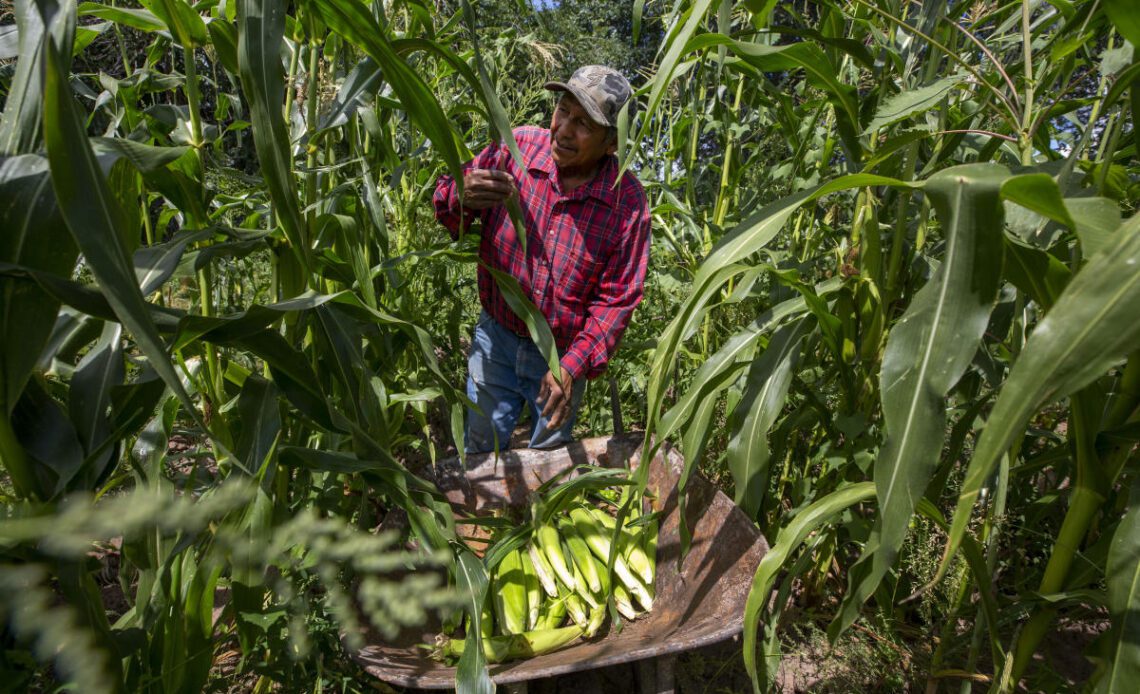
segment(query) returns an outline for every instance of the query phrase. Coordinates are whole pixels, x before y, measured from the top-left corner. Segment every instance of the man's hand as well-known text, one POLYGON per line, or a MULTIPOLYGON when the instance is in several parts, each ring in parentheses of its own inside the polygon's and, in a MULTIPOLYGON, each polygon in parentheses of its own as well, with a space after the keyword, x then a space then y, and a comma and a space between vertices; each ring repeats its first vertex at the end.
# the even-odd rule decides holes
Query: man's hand
POLYGON ((464 176, 463 206, 472 210, 481 210, 490 208, 503 203, 509 198, 518 196, 518 190, 514 179, 508 172, 491 169, 480 169, 476 168, 468 171, 464 176))
POLYGON ((561 428, 569 419, 573 388, 573 380, 565 367, 561 367, 561 384, 556 380, 551 372, 547 371, 542 380, 537 398, 537 402, 543 406, 541 414, 548 419, 547 429, 554 430, 561 428))

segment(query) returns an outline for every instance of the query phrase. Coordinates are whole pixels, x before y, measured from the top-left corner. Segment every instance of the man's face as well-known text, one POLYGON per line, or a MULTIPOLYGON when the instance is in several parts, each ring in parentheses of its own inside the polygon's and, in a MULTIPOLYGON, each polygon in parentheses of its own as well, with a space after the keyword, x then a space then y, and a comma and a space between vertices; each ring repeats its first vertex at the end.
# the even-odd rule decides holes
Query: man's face
POLYGON ((589 171, 606 155, 616 151, 616 142, 610 141, 606 127, 593 121, 574 96, 568 93, 563 93, 553 113, 550 127, 552 156, 557 166, 561 169, 589 171))

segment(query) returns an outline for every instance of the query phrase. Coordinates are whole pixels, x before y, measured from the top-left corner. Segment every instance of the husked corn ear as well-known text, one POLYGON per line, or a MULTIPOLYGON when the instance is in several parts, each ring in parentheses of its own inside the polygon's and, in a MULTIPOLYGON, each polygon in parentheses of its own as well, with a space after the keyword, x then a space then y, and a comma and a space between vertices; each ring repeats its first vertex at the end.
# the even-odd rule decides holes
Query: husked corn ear
POLYGON ((562 581, 565 586, 572 590, 577 588, 572 571, 568 565, 563 554, 561 540, 556 528, 550 523, 537 529, 536 534, 540 546, 558 579, 562 581))
POLYGON ((544 553, 540 550, 535 541, 532 540, 527 547, 527 551, 535 571, 543 589, 549 597, 558 597, 558 591, 554 571, 544 553))
POLYGON ((577 593, 568 593, 564 598, 564 603, 567 611, 571 619, 575 624, 584 629, 589 624, 589 613, 585 604, 577 593))
POLYGON ((534 565, 528 553, 517 551, 521 565, 527 604, 527 616, 526 623, 528 631, 535 629, 538 620, 539 610, 543 600, 543 591, 534 565))
POLYGON ((614 586, 613 593, 616 607, 623 617, 630 620, 636 619, 638 613, 632 602, 631 594, 619 583, 614 586))
POLYGON ((604 607, 599 606, 594 608, 590 613, 590 617, 584 632, 585 638, 592 638, 597 632, 604 621, 606 615, 606 611, 604 607))
POLYGON ((575 580, 578 584, 577 595, 592 609, 599 607, 599 602, 589 590, 585 579, 582 575, 577 563, 573 563, 573 568, 575 580))
POLYGON ((494 586, 498 621, 503 632, 509 634, 518 634, 526 631, 527 615, 527 595, 520 551, 516 549, 508 553, 502 560, 497 568, 494 586))
MULTIPOLYGON (((571 516, 576 528, 583 537, 589 547, 602 562, 608 561, 610 549, 610 540, 605 528, 599 519, 584 509, 578 508, 571 511, 571 516)), ((647 611, 652 609, 652 596, 650 592, 640 579, 630 569, 620 552, 615 558, 614 565, 614 572, 618 578, 647 611)))
POLYGON ((559 522, 558 530, 565 541, 572 559, 586 581, 589 591, 596 593, 601 593, 601 584, 596 566, 590 559, 590 550, 585 541, 575 528, 574 524, 568 521, 559 522))
MULTIPOLYGON (((583 629, 575 625, 561 628, 536 630, 516 634, 484 638, 482 642, 485 655, 489 662, 496 663, 519 658, 531 657, 556 650, 573 642, 583 634, 583 629)), ((459 659, 465 650, 465 641, 461 639, 451 639, 441 635, 437 641, 437 655, 450 660, 459 659)))
POLYGON ((648 586, 652 586, 654 582, 654 564, 649 559, 642 542, 649 528, 647 524, 639 528, 637 533, 626 537, 622 550, 628 565, 642 580, 648 586))
POLYGON ((560 599, 551 599, 544 602, 540 610, 537 629, 547 629, 561 627, 566 617, 567 612, 565 602, 560 599))

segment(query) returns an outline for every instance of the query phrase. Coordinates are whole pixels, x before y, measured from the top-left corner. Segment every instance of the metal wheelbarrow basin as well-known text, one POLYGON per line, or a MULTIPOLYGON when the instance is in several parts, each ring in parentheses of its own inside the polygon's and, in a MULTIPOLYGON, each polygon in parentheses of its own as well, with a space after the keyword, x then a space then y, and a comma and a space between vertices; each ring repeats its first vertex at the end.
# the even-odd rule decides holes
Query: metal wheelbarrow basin
MULTIPOLYGON (((503 685, 654 658, 668 662, 669 656, 731 638, 742 632, 744 607, 753 575, 769 545, 754 525, 730 499, 697 474, 689 481, 686 514, 692 537, 691 549, 680 567, 679 510, 676 486, 684 463, 677 452, 666 444, 650 463, 648 494, 654 496, 653 508, 663 510, 657 546, 656 593, 653 610, 615 632, 608 622, 594 639, 577 643, 549 654, 490 666, 492 680, 503 685)), ((552 451, 524 449, 508 451, 496 460, 493 454, 468 456, 467 471, 453 458, 437 464, 437 484, 455 507, 477 512, 499 507, 526 505, 529 491, 573 465, 588 464, 615 467, 639 465, 642 438, 636 434, 583 440, 552 451)), ((367 672, 390 684, 423 689, 449 689, 455 687, 455 669, 432 659, 418 644, 433 642, 439 626, 431 624, 408 630, 386 643, 377 633, 366 633, 367 645, 352 655, 367 672)), ((656 691, 672 690, 671 675, 658 668, 656 691)))

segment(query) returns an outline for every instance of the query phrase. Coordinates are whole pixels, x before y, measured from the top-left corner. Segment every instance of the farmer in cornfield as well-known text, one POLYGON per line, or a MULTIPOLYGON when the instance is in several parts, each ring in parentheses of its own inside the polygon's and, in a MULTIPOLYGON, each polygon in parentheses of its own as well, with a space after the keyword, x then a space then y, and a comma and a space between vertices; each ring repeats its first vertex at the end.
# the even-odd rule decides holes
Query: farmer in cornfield
POLYGON ((467 393, 483 412, 468 411, 465 446, 471 453, 506 449, 525 403, 532 415, 531 448, 552 448, 568 443, 587 380, 603 372, 642 296, 650 242, 650 217, 643 188, 628 171, 617 182, 617 116, 631 95, 630 83, 616 71, 602 66, 579 67, 567 82, 548 82, 545 89, 561 93, 548 129, 521 126, 513 131, 526 165, 518 168, 506 147, 494 142, 464 167, 462 201, 455 181, 445 174, 437 183, 434 201, 437 219, 456 237, 461 226, 479 218, 482 223, 480 257, 488 266, 513 275, 550 324, 560 355, 560 373, 557 379, 529 335, 526 324, 511 310, 490 272, 481 266, 478 271, 478 288, 483 309, 475 327, 469 358, 467 393), (510 197, 519 200, 526 231, 526 245, 519 242, 506 202, 510 197))

